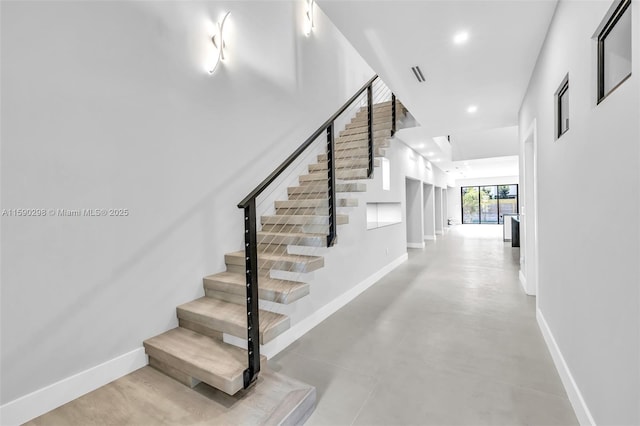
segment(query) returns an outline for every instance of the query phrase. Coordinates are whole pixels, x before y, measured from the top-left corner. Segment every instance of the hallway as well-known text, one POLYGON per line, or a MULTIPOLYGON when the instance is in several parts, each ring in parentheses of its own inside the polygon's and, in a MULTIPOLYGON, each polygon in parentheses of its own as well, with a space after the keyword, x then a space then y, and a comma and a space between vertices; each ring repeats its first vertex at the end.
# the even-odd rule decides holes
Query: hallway
POLYGON ((453 227, 435 242, 427 242, 426 249, 409 249, 409 260, 293 344, 268 363, 272 369, 315 386, 318 392, 317 407, 307 424, 316 425, 355 424, 507 424, 564 425, 578 423, 537 325, 535 317, 535 299, 524 294, 518 280, 518 251, 502 241, 502 227, 490 225, 466 225, 453 227))

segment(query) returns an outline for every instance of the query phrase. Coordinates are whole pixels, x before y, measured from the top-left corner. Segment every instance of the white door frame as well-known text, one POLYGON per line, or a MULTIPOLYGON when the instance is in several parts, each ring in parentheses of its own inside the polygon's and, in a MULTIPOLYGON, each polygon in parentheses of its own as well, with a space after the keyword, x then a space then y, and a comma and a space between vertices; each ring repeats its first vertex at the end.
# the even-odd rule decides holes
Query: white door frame
POLYGON ((524 134, 523 145, 523 157, 524 207, 522 212, 524 229, 524 244, 522 244, 520 249, 524 252, 525 264, 525 270, 520 272, 521 277, 524 276, 523 288, 528 295, 538 295, 538 263, 539 255, 538 232, 538 156, 537 129, 537 120, 533 119, 532 123, 524 134), (532 178, 528 179, 528 164, 532 169, 532 178), (531 200, 533 205, 527 205, 527 199, 531 200), (527 144, 531 144, 531 150, 527 149, 527 144), (529 191, 531 191, 532 197, 528 197, 529 191))

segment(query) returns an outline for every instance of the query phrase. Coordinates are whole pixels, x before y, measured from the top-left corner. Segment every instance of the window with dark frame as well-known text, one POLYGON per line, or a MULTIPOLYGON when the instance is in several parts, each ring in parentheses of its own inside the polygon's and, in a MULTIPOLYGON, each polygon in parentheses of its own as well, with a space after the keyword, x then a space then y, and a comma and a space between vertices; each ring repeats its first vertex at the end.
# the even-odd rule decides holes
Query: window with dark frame
POLYGON ((621 0, 614 12, 603 27, 597 38, 598 48, 598 104, 631 76, 632 64, 632 56, 631 7, 630 9, 631 0, 621 0))
POLYGON ((518 184, 505 184, 503 185, 469 186, 461 187, 461 211, 463 224, 503 224, 504 214, 518 214, 518 184))
POLYGON ((568 74, 564 79, 556 93, 556 108, 557 112, 556 139, 561 137, 569 128, 569 85, 568 74))

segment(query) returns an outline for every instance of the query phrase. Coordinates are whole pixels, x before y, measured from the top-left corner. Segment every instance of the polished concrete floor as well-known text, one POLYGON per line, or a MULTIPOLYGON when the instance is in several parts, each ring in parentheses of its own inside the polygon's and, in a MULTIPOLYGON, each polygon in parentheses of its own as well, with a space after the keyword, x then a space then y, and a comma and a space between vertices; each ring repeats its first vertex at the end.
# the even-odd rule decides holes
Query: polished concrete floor
POLYGON ((502 241, 502 228, 494 225, 465 225, 453 227, 435 242, 428 242, 425 249, 409 249, 409 260, 350 303, 323 322, 269 362, 272 369, 317 387, 318 393, 317 407, 307 425, 406 425, 410 424, 459 425, 574 425, 577 421, 537 325, 535 317, 535 298, 524 295, 518 280, 518 251, 502 241))

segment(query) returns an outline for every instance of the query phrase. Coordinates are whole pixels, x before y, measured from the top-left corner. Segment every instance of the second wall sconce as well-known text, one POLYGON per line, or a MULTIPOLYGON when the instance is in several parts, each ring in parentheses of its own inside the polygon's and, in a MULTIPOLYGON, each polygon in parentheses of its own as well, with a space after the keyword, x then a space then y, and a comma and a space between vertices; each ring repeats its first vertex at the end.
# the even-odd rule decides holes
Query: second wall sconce
POLYGON ((226 21, 230 14, 228 11, 224 16, 221 21, 217 23, 217 29, 215 34, 211 37, 211 41, 215 49, 216 49, 217 55, 211 68, 209 71, 210 74, 213 74, 217 68, 220 62, 224 60, 225 56, 226 44, 224 36, 224 26, 226 21))
POLYGON ((314 18, 314 10, 315 0, 306 0, 307 6, 307 10, 305 15, 304 28, 304 35, 309 36, 315 27, 314 18))

